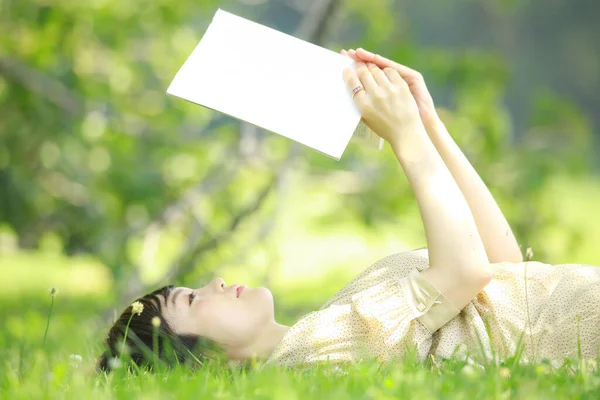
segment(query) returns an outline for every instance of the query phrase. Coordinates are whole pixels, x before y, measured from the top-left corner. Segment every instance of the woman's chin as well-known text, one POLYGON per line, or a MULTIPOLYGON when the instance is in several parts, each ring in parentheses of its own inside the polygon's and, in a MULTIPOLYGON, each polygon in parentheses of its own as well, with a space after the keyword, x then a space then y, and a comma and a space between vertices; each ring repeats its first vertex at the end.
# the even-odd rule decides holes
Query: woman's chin
POLYGON ((253 288, 245 288, 240 295, 239 298, 243 300, 247 299, 248 300, 259 303, 262 305, 273 307, 274 300, 272 293, 268 288, 264 287, 257 287, 253 288))

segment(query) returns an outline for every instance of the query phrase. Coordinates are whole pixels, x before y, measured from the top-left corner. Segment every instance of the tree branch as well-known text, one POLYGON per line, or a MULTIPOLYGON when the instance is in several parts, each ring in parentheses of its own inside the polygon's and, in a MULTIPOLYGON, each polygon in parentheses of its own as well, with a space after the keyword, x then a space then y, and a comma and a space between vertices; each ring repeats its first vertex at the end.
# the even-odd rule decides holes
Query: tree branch
POLYGON ((0 73, 32 92, 36 93, 68 114, 69 116, 74 117, 81 115, 83 110, 84 99, 76 92, 70 89, 59 80, 48 75, 42 73, 36 69, 24 63, 14 59, 0 58, 0 73))
POLYGON ((171 265, 163 277, 154 284, 153 286, 172 281, 177 277, 187 274, 194 266, 197 262, 200 255, 216 248, 224 241, 230 238, 235 232, 238 226, 260 209, 266 199, 275 186, 276 179, 274 177, 266 186, 251 204, 248 205, 232 218, 227 228, 223 229, 223 231, 205 243, 198 243, 197 240, 193 240, 190 235, 191 240, 187 240, 187 244, 175 261, 171 265))

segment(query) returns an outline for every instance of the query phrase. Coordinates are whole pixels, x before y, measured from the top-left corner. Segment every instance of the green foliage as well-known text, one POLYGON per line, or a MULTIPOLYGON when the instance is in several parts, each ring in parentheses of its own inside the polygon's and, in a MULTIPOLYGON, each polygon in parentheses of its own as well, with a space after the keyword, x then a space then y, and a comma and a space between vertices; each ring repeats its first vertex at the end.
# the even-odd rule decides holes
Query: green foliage
MULTIPOLYGON (((146 287, 166 282, 196 284, 219 272, 241 283, 268 285, 278 299, 278 321, 291 324, 301 314, 316 308, 366 265, 390 253, 426 245, 418 210, 398 163, 388 149, 380 153, 350 145, 340 162, 199 107, 165 96, 166 87, 204 31, 218 6, 293 33, 312 14, 304 1, 165 1, 63 0, 59 2, 0 0, 0 304, 3 326, 0 335, 0 397, 167 398, 202 396, 212 398, 465 398, 474 394, 484 398, 599 397, 600 376, 572 365, 554 372, 546 365, 478 369, 455 361, 442 365, 417 366, 409 360, 380 367, 371 362, 336 369, 316 367, 303 371, 260 370, 248 373, 219 368, 195 373, 180 368, 158 377, 145 372, 129 376, 123 369, 108 378, 88 375, 108 319, 98 311, 133 299, 146 287), (46 351, 40 350, 50 298, 34 295, 52 284, 61 288, 49 327, 46 351), (84 364, 76 368, 68 356, 80 353, 84 364)), ((597 106, 597 58, 593 51, 596 21, 583 24, 598 13, 581 6, 564 15, 565 2, 520 1, 420 2, 342 0, 309 39, 332 49, 363 46, 415 68, 424 74, 444 122, 494 193, 524 248, 532 245, 538 259, 551 263, 579 262, 600 265, 596 244, 600 239, 596 205, 600 200, 600 183, 594 171, 594 117, 587 103, 597 106), (484 48, 478 38, 463 39, 464 48, 450 48, 447 42, 464 34, 464 27, 486 20, 493 23, 476 29, 508 48, 546 21, 546 40, 512 53, 484 48), (551 79, 551 72, 565 78, 557 85, 531 87, 534 74, 551 79), (565 49, 565 60, 545 59, 555 45, 565 49), (425 31, 436 45, 422 45, 425 31), (526 71, 520 79, 515 70, 526 71)))
MULTIPOLYGON (((283 215, 296 212, 283 198, 309 196, 311 191, 329 190, 319 182, 333 183, 336 207, 308 222, 317 232, 328 228, 332 222, 358 221, 356 234, 369 236, 386 225, 403 224, 402 242, 424 244, 416 206, 393 156, 351 146, 339 163, 265 132, 243 126, 214 112, 165 96, 165 88, 202 33, 218 5, 267 20, 276 7, 268 1, 255 6, 224 5, 217 2, 179 2, 176 7, 164 1, 122 3, 110 1, 79 2, 65 1, 51 7, 45 3, 3 2, 2 28, 12 35, 2 35, 3 56, 0 61, 1 141, 0 163, 1 221, 17 234, 21 248, 35 248, 47 234, 57 235, 66 254, 91 253, 110 269, 117 282, 142 276, 149 283, 177 263, 182 271, 170 275, 182 277, 197 267, 207 275, 223 262, 221 256, 204 255, 198 250, 238 252, 243 241, 261 231, 261 241, 272 250, 281 244, 272 235, 283 215), (269 181, 276 184, 251 211, 257 217, 238 218, 269 181), (201 244, 166 245, 174 234, 201 244), (305 188, 295 191, 287 182, 297 175, 305 188), (257 227, 258 221, 272 218, 275 222, 257 227), (173 251, 149 251, 153 244, 173 251), (159 259, 153 273, 148 266, 159 259)), ((536 234, 558 223, 553 210, 532 213, 539 198, 547 195, 548 179, 558 173, 588 182, 592 141, 590 121, 577 105, 547 89, 537 91, 527 131, 517 134, 503 100, 510 77, 509 61, 499 53, 474 48, 456 52, 442 47, 419 47, 410 36, 412 21, 395 2, 370 2, 346 1, 324 22, 331 26, 321 44, 363 45, 422 70, 435 97, 442 99, 440 113, 453 134, 497 196, 524 247, 536 243, 536 255, 559 257, 547 262, 567 262, 569 254, 553 253, 536 234)), ((524 10, 514 2, 488 11, 500 18, 524 10)), ((564 239, 574 236, 578 226, 565 227, 564 239)), ((309 18, 299 10, 295 11, 300 18, 309 18)))

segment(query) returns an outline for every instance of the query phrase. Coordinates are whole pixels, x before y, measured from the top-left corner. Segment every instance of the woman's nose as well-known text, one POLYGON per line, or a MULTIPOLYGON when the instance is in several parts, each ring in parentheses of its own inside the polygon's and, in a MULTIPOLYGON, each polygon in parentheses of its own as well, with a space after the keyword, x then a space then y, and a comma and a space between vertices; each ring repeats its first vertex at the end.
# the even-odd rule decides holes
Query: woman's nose
POLYGON ((226 285, 225 281, 221 278, 216 278, 215 280, 214 278, 213 284, 214 288, 219 291, 224 290, 224 289, 226 286, 226 285))

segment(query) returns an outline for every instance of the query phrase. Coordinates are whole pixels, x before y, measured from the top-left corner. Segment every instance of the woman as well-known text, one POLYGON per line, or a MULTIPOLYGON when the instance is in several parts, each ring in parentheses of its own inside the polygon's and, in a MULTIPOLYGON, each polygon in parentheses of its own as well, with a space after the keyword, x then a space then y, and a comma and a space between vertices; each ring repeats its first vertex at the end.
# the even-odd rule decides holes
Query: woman
POLYGON ((566 358, 596 358, 600 344, 600 268, 586 265, 548 265, 537 262, 524 262, 518 245, 508 223, 486 186, 438 119, 432 99, 420 74, 406 67, 362 49, 341 52, 357 61, 356 73, 350 69, 344 71, 344 78, 366 124, 390 144, 418 201, 429 249, 394 255, 379 261, 355 278, 318 311, 308 314, 290 328, 274 321, 273 299, 269 289, 229 285, 219 278, 198 289, 166 287, 140 299, 145 309, 136 317, 128 307, 111 329, 106 343, 109 350, 100 358, 100 368, 109 369, 109 359, 118 355, 129 322, 127 344, 133 358, 139 365, 149 359, 154 331, 160 333, 159 352, 162 359, 171 353, 165 350, 165 344, 172 345, 179 361, 200 356, 212 349, 220 349, 229 360, 242 361, 257 357, 281 365, 297 365, 320 361, 345 362, 371 357, 387 360, 401 356, 413 348, 421 361, 430 355, 442 357, 471 354, 502 359, 520 352, 525 361, 546 359, 558 364, 566 358))

